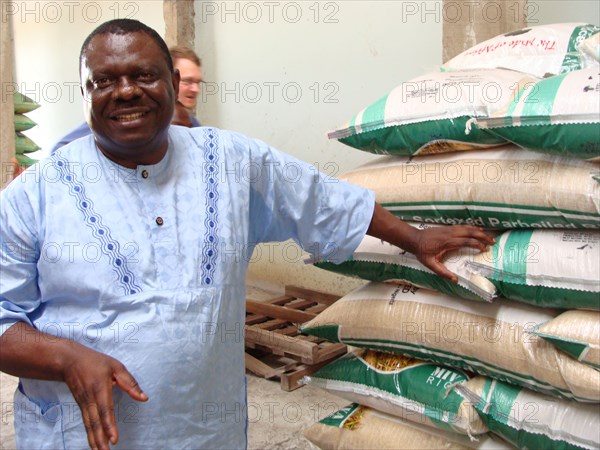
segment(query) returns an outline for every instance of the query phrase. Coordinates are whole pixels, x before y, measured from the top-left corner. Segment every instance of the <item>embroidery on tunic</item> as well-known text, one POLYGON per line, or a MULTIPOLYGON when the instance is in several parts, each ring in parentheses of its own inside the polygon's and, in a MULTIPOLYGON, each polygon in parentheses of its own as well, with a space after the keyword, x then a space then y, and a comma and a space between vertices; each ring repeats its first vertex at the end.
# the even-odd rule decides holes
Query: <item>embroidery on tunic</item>
POLYGON ((77 180, 75 173, 70 169, 68 160, 55 154, 52 158, 54 168, 59 172, 61 181, 69 188, 69 192, 77 201, 76 207, 83 213, 85 224, 91 229, 93 237, 99 241, 102 252, 107 256, 114 271, 116 272, 118 281, 122 286, 126 295, 134 294, 142 291, 141 287, 137 285, 133 273, 129 270, 126 257, 121 254, 119 241, 114 240, 111 236, 110 229, 102 223, 102 219, 100 215, 94 211, 94 205, 91 199, 88 198, 83 184, 77 180))
POLYGON ((205 146, 204 153, 206 176, 206 198, 205 235, 203 251, 202 274, 202 285, 212 285, 216 267, 217 251, 219 243, 217 232, 218 206, 217 205, 219 196, 218 191, 218 185, 219 171, 218 162, 219 158, 218 151, 218 132, 212 128, 208 128, 205 132, 205 146))

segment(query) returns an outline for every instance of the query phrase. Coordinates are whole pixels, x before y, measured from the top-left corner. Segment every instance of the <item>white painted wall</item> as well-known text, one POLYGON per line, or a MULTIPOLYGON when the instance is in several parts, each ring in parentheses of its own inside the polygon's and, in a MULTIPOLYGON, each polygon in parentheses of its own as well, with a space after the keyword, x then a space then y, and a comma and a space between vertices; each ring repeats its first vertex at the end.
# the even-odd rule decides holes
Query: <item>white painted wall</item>
MULTIPOLYGON (((27 0, 12 2, 11 7, 7 2, 1 1, 1 22, 12 18, 14 26, 15 48, 15 79, 18 90, 43 105, 27 115, 39 124, 25 133, 44 150, 33 155, 36 159, 46 155, 53 144, 71 129, 83 122, 82 98, 79 87, 78 59, 81 45, 89 33, 103 22, 111 19, 130 17, 144 22, 155 29, 164 37, 164 26, 162 0, 130 1, 113 1, 109 0, 87 1, 43 1, 27 0)), ((10 88, 3 85, 3 91, 10 88)))
MULTIPOLYGON (((272 145, 318 166, 329 174, 340 173, 372 158, 367 154, 326 138, 326 132, 344 123, 358 111, 381 97, 399 83, 432 70, 442 63, 442 1, 250 1, 202 1, 196 0, 196 49, 203 59, 206 83, 198 111, 202 123, 236 130, 267 141, 272 145)), ((515 14, 526 14, 532 25, 565 21, 600 22, 599 2, 595 0, 571 1, 539 0, 530 1, 525 11, 511 10, 515 14)), ((469 1, 458 0, 463 14, 469 14, 469 1)))
MULTIPOLYGON (((206 81, 198 113, 201 122, 227 129, 234 129, 266 141, 272 145, 318 166, 330 175, 334 175, 367 160, 372 156, 327 139, 326 133, 349 119, 354 113, 384 95, 400 82, 436 68, 441 61, 442 21, 440 14, 433 14, 423 21, 419 15, 408 15, 405 1, 330 1, 216 2, 196 1, 196 22, 197 50, 203 60, 206 81)), ((430 2, 434 7, 442 2, 430 2)))

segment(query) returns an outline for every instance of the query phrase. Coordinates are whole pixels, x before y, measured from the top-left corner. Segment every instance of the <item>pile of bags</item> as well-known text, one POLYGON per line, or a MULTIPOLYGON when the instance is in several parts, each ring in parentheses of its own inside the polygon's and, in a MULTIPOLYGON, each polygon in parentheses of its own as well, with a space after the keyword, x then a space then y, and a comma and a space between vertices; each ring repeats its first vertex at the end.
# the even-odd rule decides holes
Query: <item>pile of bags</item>
POLYGON ((353 346, 355 350, 304 379, 353 403, 305 431, 307 438, 320 448, 600 448, 600 27, 587 24, 557 24, 523 29, 485 41, 444 64, 442 72, 429 74, 404 83, 329 135, 357 149, 387 155, 347 173, 341 178, 374 190, 378 203, 418 228, 473 223, 496 235, 496 244, 483 254, 464 249, 451 255, 444 264, 460 278, 456 285, 438 277, 407 251, 367 236, 349 261, 339 265, 316 263, 318 267, 372 281, 347 295, 300 328, 302 332, 353 346))
POLYGON ((27 167, 32 165, 37 161, 29 157, 27 154, 40 150, 39 146, 22 132, 26 131, 38 124, 26 115, 26 114, 40 107, 40 104, 34 101, 27 96, 18 92, 13 93, 14 107, 14 117, 15 139, 16 160, 20 167, 27 167))

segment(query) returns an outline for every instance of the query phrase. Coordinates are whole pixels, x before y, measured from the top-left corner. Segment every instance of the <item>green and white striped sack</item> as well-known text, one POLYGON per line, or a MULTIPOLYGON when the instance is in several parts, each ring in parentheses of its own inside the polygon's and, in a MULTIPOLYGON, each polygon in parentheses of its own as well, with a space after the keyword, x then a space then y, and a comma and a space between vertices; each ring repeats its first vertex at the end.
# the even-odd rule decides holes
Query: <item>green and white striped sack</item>
POLYGON ((466 383, 456 385, 455 390, 468 401, 472 402, 491 431, 521 449, 600 449, 600 413, 597 404, 588 404, 558 399, 484 377, 475 377, 466 383))
POLYGON ((367 450, 429 449, 434 450, 448 449, 461 450, 470 448, 482 450, 508 450, 514 448, 509 444, 489 435, 479 435, 476 441, 471 441, 466 435, 438 430, 393 416, 356 403, 352 403, 328 416, 304 430, 303 434, 311 443, 322 449, 333 450, 352 450, 356 449, 367 450))
POLYGON ((585 68, 588 63, 597 64, 585 57, 578 49, 585 40, 600 32, 600 27, 594 24, 578 23, 557 23, 551 24, 527 27, 496 36, 473 46, 448 61, 442 66, 442 70, 458 70, 502 67, 532 74, 540 78, 552 75, 556 75, 585 68))
POLYGON ((529 330, 556 317, 558 312, 548 308, 543 309, 521 303, 499 299, 491 303, 464 301, 432 291, 405 284, 392 284, 372 282, 346 295, 301 327, 303 333, 358 347, 402 354, 492 377, 555 396, 582 401, 600 402, 600 371, 579 362, 555 348, 552 344, 532 334, 529 330))
POLYGON ((535 328, 532 332, 549 342, 562 351, 581 362, 597 369, 600 369, 600 312, 596 311, 570 310, 563 313, 557 317, 535 328))
POLYGON ((304 377, 303 383, 326 390, 340 397, 407 420, 447 431, 462 433, 470 436, 482 434, 488 431, 475 410, 463 398, 452 392, 448 392, 448 386, 468 380, 467 374, 460 370, 441 366, 405 356, 368 350, 358 349, 328 364, 310 376, 304 377))
POLYGON ((595 67, 549 78, 540 81, 510 103, 506 109, 486 117, 476 119, 475 123, 478 128, 489 131, 524 148, 541 152, 574 157, 586 160, 600 161, 600 67, 595 67))
MULTIPOLYGON (((457 284, 439 276, 425 266, 412 254, 382 240, 366 235, 355 251, 350 259, 340 264, 325 262, 316 262, 315 266, 326 270, 371 281, 403 281, 454 296, 472 300, 492 301, 497 295, 497 290, 493 283, 489 281, 484 277, 467 268, 467 262, 473 260, 473 253, 465 249, 448 255, 444 262, 445 266, 459 277, 457 284)), ((423 224, 423 228, 429 227, 423 224)))
POLYGON ((509 230, 496 237, 496 243, 486 252, 475 254, 465 262, 467 270, 483 276, 496 287, 499 296, 539 306, 567 309, 585 309, 600 310, 600 232, 596 230, 509 230))
POLYGON ((405 221, 443 225, 470 224, 496 229, 536 229, 581 228, 600 229, 600 167, 596 164, 577 159, 539 153, 522 149, 512 143, 496 149, 412 157, 383 156, 343 174, 340 178, 374 191, 377 201, 388 210, 405 221))
POLYGON ((355 115, 348 123, 329 133, 328 137, 358 149, 378 154, 410 155, 451 152, 492 147, 507 141, 483 130, 474 130, 469 134, 465 134, 465 124, 473 118, 487 117, 504 107, 525 87, 539 81, 535 77, 514 71, 501 69, 482 70, 454 72, 450 73, 436 72, 426 74, 402 83, 385 96, 355 115))

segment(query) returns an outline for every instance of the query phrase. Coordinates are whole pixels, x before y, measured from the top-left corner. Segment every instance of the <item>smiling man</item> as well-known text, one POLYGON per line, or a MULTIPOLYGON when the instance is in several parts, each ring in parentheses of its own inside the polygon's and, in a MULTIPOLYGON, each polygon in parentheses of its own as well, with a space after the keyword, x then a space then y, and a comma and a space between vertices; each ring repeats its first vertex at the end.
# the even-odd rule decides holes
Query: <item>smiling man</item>
POLYGON ((180 79, 178 99, 183 105, 187 109, 195 116, 197 101, 203 76, 202 69, 201 60, 193 50, 187 47, 181 46, 170 47, 170 51, 175 69, 179 71, 180 79))
MULTIPOLYGON (((190 48, 183 46, 174 46, 169 49, 173 66, 179 73, 180 80, 177 100, 175 112, 172 123, 178 125, 190 127, 198 127, 202 126, 196 117, 196 106, 202 80, 202 70, 201 61, 197 54, 190 48)), ((60 148, 76 139, 90 135, 91 131, 87 122, 83 122, 65 135, 56 142, 50 150, 51 156, 60 148)))
POLYGON ((156 449, 242 449, 246 447, 246 401, 244 355, 245 273, 253 247, 260 242, 295 239, 305 250, 336 263, 346 260, 367 232, 413 252, 424 264, 444 277, 455 277, 440 262, 446 252, 464 246, 483 249, 494 241, 479 228, 464 226, 419 230, 404 223, 373 202, 373 193, 344 182, 330 182, 308 165, 249 137, 211 128, 189 128, 170 126, 179 81, 166 45, 155 31, 137 21, 121 19, 101 24, 84 43, 79 57, 87 120, 94 135, 70 143, 53 156, 26 170, 0 194, 0 370, 21 378, 14 405, 17 446, 21 449, 91 448, 156 449), (300 175, 291 182, 281 171, 292 164, 300 175))

